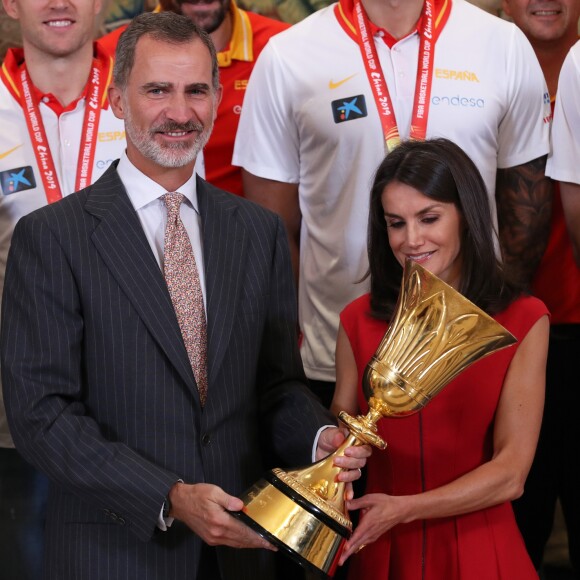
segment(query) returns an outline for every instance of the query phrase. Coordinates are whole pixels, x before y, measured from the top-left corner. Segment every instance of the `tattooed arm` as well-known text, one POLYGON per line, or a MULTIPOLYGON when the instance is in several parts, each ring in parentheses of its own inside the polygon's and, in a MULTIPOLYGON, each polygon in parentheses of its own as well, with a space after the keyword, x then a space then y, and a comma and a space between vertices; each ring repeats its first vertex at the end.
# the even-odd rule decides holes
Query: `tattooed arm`
POLYGON ((551 180, 545 176, 546 155, 524 164, 506 169, 497 169, 496 196, 500 243, 503 259, 510 271, 514 272, 526 286, 529 286, 546 247, 550 231, 551 210, 553 186, 551 180))

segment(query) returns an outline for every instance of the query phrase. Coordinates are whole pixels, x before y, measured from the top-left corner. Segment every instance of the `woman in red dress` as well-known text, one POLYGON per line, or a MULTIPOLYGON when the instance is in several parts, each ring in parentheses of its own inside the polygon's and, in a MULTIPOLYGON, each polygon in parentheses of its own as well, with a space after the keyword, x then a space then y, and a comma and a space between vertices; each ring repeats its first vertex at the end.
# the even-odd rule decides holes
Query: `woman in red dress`
POLYGON ((470 299, 516 336, 518 343, 476 362, 448 385, 421 412, 402 418, 383 418, 378 422, 379 433, 388 444, 386 451, 375 451, 367 464, 367 482, 364 496, 347 502, 349 510, 360 510, 360 521, 343 554, 342 562, 352 554, 348 578, 360 580, 523 580, 537 577, 512 514, 511 501, 520 495, 535 451, 542 416, 549 321, 547 309, 538 299, 524 295, 520 287, 507 276, 496 256, 491 213, 485 186, 476 167, 462 150, 447 140, 403 143, 385 158, 377 172, 371 194, 369 226, 369 263, 370 293, 352 302, 342 313, 336 352, 337 384, 332 409, 364 414, 369 410, 361 389, 362 373, 386 331, 396 303, 405 259, 415 260, 470 299))

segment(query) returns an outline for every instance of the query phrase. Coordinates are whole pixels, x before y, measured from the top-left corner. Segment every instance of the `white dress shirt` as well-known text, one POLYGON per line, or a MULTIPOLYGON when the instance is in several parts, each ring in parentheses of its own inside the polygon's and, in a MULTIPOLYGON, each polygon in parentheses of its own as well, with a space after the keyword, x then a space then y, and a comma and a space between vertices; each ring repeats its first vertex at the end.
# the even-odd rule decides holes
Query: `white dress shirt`
MULTIPOLYGON (((119 161, 117 169, 118 174, 125 187, 129 198, 138 216, 153 253, 162 271, 164 260, 164 240, 167 217, 166 207, 161 197, 168 192, 160 185, 148 177, 133 165, 124 152, 119 161)), ((200 214, 199 213, 196 186, 196 175, 195 170, 191 177, 175 191, 185 196, 180 208, 180 216, 191 242, 198 270, 205 308, 207 313, 207 307, 200 214)))
MULTIPOLYGON (((161 198, 167 192, 164 188, 144 174, 132 164, 125 151, 118 162, 117 171, 140 221, 152 251, 162 271, 164 262, 164 240, 167 217, 166 205, 161 198)), ((176 192, 183 194, 184 199, 180 207, 180 216, 191 242, 198 271, 207 318, 207 307, 203 261, 203 253, 201 235, 201 219, 199 213, 196 186, 196 171, 176 192)), ((164 532, 172 525, 174 518, 163 518, 163 505, 158 518, 157 526, 164 532)))

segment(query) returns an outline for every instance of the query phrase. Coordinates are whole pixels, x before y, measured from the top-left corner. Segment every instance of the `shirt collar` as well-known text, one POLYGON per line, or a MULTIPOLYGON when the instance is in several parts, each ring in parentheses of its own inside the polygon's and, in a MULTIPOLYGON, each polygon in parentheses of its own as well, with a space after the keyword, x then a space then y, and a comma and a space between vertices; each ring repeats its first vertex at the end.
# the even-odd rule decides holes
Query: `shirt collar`
MULTIPOLYGON (((354 23, 354 0, 340 0, 335 7, 335 13, 342 27, 354 40, 358 42, 357 38, 357 29, 354 23)), ((378 36, 391 48, 402 39, 397 40, 386 30, 377 26, 369 18, 369 23, 370 33, 372 37, 378 36)), ((418 33, 420 21, 422 17, 420 17, 415 28, 404 39, 418 33)))
POLYGON ((225 67, 230 66, 233 60, 249 62, 253 62, 254 58, 253 51, 253 33, 248 14, 243 10, 237 7, 235 0, 231 0, 230 9, 230 13, 232 17, 232 33, 230 41, 225 50, 217 53, 218 63, 219 67, 225 67))
MULTIPOLYGON (((122 155, 117 166, 117 171, 120 178, 124 185, 131 202, 136 211, 137 211, 154 202, 167 192, 167 190, 140 171, 128 158, 125 150, 122 155), (131 184, 130 188, 126 184, 131 184)), ((191 177, 181 186, 176 190, 186 198, 198 215, 199 213, 196 186, 196 174, 194 171, 191 177)))
MULTIPOLYGON (((17 101, 20 101, 20 92, 18 86, 17 76, 25 62, 24 51, 22 48, 10 48, 7 52, 0 71, 0 78, 17 101)), ((81 100, 87 98, 90 88, 88 81, 81 95, 75 100, 70 103, 67 107, 63 107, 59 101, 50 93, 43 93, 31 82, 30 87, 37 101, 45 103, 58 115, 64 112, 75 110, 81 100)), ((113 58, 102 49, 98 42, 93 43, 94 53, 94 58, 101 68, 102 74, 102 80, 105 84, 103 91, 103 99, 100 105, 104 108, 108 107, 107 89, 112 79, 113 65, 113 58)))
MULTIPOLYGON (((357 34, 353 16, 354 8, 354 0, 339 0, 335 8, 335 14, 339 22, 343 28, 354 40, 358 42, 357 34)), ((422 11, 415 28, 406 37, 397 40, 384 29, 378 27, 373 22, 369 20, 370 32, 373 37, 378 35, 391 48, 398 42, 405 40, 419 33, 422 25, 423 13, 422 11)), ((434 5, 435 13, 438 15, 435 20, 435 27, 439 33, 445 24, 451 8, 452 0, 434 0, 434 5)))

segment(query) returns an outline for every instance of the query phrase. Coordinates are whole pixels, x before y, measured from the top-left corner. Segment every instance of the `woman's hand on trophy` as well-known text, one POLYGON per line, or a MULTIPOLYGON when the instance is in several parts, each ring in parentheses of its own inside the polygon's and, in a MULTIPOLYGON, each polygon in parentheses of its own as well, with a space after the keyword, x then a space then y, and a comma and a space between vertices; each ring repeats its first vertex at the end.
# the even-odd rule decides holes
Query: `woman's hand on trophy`
POLYGON ((240 511, 244 506, 243 501, 237 497, 231 496, 217 486, 209 484, 187 484, 179 482, 172 487, 169 494, 171 505, 170 516, 183 522, 198 535, 210 546, 224 545, 236 548, 263 548, 277 552, 277 549, 247 526, 227 512, 232 511, 240 511))
POLYGON ((361 510, 359 524, 346 544, 338 565, 343 564, 349 557, 375 541, 383 534, 398 524, 409 521, 407 515, 409 504, 405 496, 391 496, 384 494, 369 494, 359 498, 347 501, 347 507, 349 511, 356 510, 361 510))
MULTIPOLYGON (((333 461, 334 465, 342 469, 338 476, 338 480, 348 483, 355 481, 361 477, 361 470, 366 464, 367 459, 373 451, 369 445, 357 445, 345 447, 343 454, 336 454, 333 461)), ((349 432, 345 429, 330 427, 320 433, 316 453, 316 461, 322 459, 330 454, 335 452, 344 442, 349 432)), ((348 499, 352 499, 352 491, 350 487, 347 492, 348 499)))

